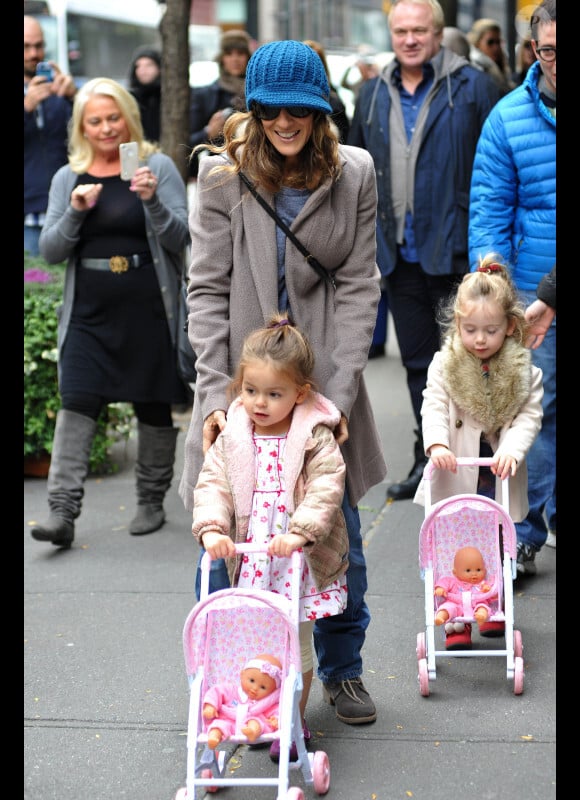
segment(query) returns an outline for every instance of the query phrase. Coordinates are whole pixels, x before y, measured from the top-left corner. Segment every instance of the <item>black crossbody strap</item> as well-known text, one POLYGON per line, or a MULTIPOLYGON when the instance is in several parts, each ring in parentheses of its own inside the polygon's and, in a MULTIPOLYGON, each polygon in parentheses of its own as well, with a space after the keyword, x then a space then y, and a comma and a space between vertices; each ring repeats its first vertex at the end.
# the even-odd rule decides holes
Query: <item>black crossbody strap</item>
POLYGON ((260 204, 274 220, 305 258, 308 263, 318 274, 322 279, 329 283, 334 290, 336 290, 335 274, 330 272, 323 267, 320 263, 303 245, 300 241, 290 229, 283 221, 276 212, 258 192, 255 187, 243 172, 239 172, 240 177, 260 204))

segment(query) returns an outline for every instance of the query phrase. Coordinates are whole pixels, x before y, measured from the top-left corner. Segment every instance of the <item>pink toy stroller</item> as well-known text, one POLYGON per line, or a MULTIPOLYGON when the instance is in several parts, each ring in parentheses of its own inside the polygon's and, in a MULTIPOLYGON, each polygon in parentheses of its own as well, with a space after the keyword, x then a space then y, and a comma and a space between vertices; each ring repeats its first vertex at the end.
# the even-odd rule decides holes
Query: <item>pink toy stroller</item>
MULTIPOLYGON (((213 792, 224 786, 277 786, 276 800, 304 800, 304 792, 298 787, 289 785, 289 770, 301 769, 306 784, 312 784, 316 793, 322 795, 328 791, 330 783, 329 756, 323 751, 307 752, 303 735, 299 706, 302 689, 301 659, 298 632, 299 608, 299 589, 303 554, 294 551, 292 558, 293 567, 291 601, 273 592, 238 588, 221 590, 208 594, 211 557, 206 552, 201 563, 202 574, 200 601, 190 612, 184 625, 183 640, 185 662, 190 690, 190 698, 187 743, 187 771, 186 786, 177 792, 175 800, 196 800, 196 787, 203 787, 204 791, 213 792), (226 775, 226 754, 219 744, 215 751, 208 747, 207 725, 201 714, 203 697, 209 688, 223 682, 238 683, 241 669, 248 659, 258 653, 276 654, 282 664, 282 681, 280 691, 278 731, 262 734, 254 743, 280 741, 280 755, 277 777, 236 778, 234 773, 226 775), (291 742, 296 742, 298 757, 296 762, 288 761, 291 742)), ((238 553, 267 551, 264 545, 240 544, 235 546, 238 553)), ((237 731, 222 743, 249 743, 245 735, 237 731)))
MULTIPOLYGON (((504 656, 507 667, 507 679, 514 681, 513 690, 516 695, 523 693, 524 673, 522 637, 520 631, 514 629, 513 581, 516 575, 516 532, 509 513, 509 479, 502 480, 502 504, 478 494, 463 494, 452 496, 431 506, 431 474, 435 468, 430 460, 424 469, 425 487, 425 518, 420 530, 419 553, 421 576, 424 580, 426 632, 417 634, 418 677, 421 696, 429 696, 429 680, 436 680, 436 658, 504 656), (493 584, 490 591, 472 598, 470 591, 457 598, 451 598, 461 605, 463 614, 449 618, 448 622, 477 624, 472 612, 473 600, 487 602, 490 610, 489 622, 505 622, 505 649, 439 650, 435 649, 435 615, 446 598, 434 596, 434 589, 440 579, 451 574, 456 549, 471 545, 481 551, 493 584)), ((492 458, 457 458, 458 468, 469 466, 490 466, 492 458)))

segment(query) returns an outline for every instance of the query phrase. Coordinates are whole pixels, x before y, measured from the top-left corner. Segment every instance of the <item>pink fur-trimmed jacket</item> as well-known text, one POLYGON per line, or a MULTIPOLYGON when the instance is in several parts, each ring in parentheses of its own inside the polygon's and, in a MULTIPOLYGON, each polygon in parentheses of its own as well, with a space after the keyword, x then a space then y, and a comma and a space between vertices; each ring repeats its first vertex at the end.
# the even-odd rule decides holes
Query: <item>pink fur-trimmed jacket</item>
MULTIPOLYGON (((287 532, 301 534, 307 539, 304 554, 318 589, 323 589, 344 573, 348 566, 348 537, 341 507, 345 484, 345 464, 333 432, 340 419, 340 413, 331 401, 317 392, 311 392, 305 402, 295 406, 285 448, 284 476, 287 489, 286 503, 290 519, 287 532)), ((252 422, 245 411, 240 399, 236 398, 228 409, 226 426, 206 454, 194 493, 193 525, 192 531, 197 540, 208 530, 217 530, 239 543, 246 541, 252 508, 255 471, 252 422)), ((242 557, 227 559, 231 585, 236 586, 242 557)))
POLYGON ((210 704, 217 710, 218 716, 212 720, 204 720, 206 730, 218 728, 226 738, 241 733, 241 728, 250 720, 257 720, 260 724, 262 729, 261 734, 270 733, 278 728, 271 725, 270 718, 279 716, 280 687, 264 698, 252 701, 239 686, 225 683, 214 686, 207 691, 203 699, 203 705, 210 704))

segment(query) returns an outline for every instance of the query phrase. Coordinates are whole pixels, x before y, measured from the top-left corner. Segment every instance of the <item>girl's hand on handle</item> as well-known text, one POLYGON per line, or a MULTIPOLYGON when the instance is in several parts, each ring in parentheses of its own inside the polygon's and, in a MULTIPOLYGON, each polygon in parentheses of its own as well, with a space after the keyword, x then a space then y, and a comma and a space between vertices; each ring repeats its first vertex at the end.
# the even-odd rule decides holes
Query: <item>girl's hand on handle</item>
POLYGON ((234 543, 229 536, 217 532, 209 531, 202 535, 202 543, 204 548, 214 560, 220 558, 235 557, 236 551, 234 543))
POLYGON ((492 473, 503 480, 508 477, 512 477, 516 474, 517 468, 517 460, 513 457, 507 454, 499 455, 496 454, 490 467, 492 473))
POLYGON ((224 429, 226 422, 226 415, 224 411, 218 409, 208 416, 203 423, 202 434, 202 446, 204 455, 215 441, 219 433, 224 429))
POLYGON ((444 446, 440 445, 435 445, 430 448, 429 457, 436 468, 450 471, 456 474, 457 470, 457 462, 454 453, 444 446))
POLYGON ((303 535, 299 534, 287 533, 289 534, 279 534, 273 537, 270 542, 268 548, 268 554, 280 557, 288 557, 296 550, 302 547, 307 543, 307 539, 303 535))

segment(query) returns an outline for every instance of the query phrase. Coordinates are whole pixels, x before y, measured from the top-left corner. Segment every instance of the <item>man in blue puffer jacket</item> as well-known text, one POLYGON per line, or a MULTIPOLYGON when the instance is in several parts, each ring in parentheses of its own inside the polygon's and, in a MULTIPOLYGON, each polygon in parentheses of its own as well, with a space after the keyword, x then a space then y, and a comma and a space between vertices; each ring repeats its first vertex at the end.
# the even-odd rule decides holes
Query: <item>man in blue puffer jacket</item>
MULTIPOLYGON (((543 276, 550 272, 556 261, 556 0, 544 0, 535 9, 531 18, 532 47, 538 60, 529 69, 523 84, 504 97, 491 112, 483 128, 478 144, 474 163, 470 199, 469 244, 471 268, 475 270, 479 256, 491 251, 498 252, 511 266, 513 279, 526 306, 535 301, 537 287, 543 276)), ((556 321, 555 317, 542 344, 532 351, 533 362, 542 369, 544 388, 542 429, 527 456, 529 511, 527 518, 516 525, 518 544, 517 573, 531 575, 536 573, 535 554, 546 542, 549 530, 554 535, 556 530, 556 321)))

